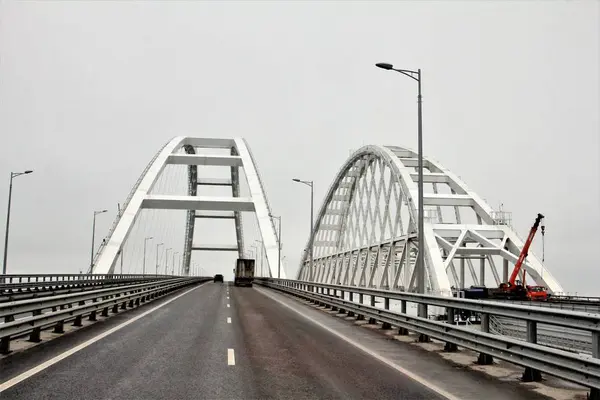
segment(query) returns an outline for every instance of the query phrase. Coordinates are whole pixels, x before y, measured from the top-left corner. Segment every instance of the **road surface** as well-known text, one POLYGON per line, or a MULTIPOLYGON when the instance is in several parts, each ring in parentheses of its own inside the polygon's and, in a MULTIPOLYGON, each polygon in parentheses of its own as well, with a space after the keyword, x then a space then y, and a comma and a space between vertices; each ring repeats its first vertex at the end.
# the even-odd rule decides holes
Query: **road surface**
POLYGON ((413 399, 476 398, 497 399, 542 398, 516 388, 514 383, 497 382, 463 371, 458 371, 424 355, 416 357, 397 343, 390 343, 374 332, 346 324, 349 329, 360 333, 353 338, 366 346, 391 346, 399 352, 394 362, 409 362, 405 369, 418 372, 423 379, 414 380, 393 366, 356 347, 322 326, 346 323, 281 295, 255 288, 240 288, 218 283, 209 283, 108 319, 74 333, 0 360, 0 396, 1 400, 86 399, 212 399, 413 399), (40 370, 39 364, 51 359, 48 367, 40 370), (455 396, 444 397, 444 390, 452 392, 455 396), (111 334, 105 333, 127 323, 111 334))

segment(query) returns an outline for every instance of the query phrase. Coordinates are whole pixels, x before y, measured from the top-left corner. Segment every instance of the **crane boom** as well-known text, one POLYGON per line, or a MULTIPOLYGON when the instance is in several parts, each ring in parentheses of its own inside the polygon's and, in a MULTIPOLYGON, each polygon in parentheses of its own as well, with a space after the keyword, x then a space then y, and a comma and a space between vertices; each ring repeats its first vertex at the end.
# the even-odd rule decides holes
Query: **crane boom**
POLYGON ((520 254, 516 264, 510 277, 509 282, 513 286, 517 277, 522 267, 522 265, 528 254, 529 249, 538 228, 544 216, 538 212, 535 222, 530 231, 527 239, 520 254))

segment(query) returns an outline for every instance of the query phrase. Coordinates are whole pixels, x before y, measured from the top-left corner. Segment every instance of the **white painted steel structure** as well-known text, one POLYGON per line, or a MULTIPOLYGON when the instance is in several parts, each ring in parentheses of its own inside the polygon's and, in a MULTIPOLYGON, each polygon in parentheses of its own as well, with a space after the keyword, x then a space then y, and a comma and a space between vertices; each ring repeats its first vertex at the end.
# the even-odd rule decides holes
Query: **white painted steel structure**
MULTIPOLYGON (((329 189, 306 247, 314 246, 314 270, 311 276, 306 250, 303 255, 297 279, 307 281, 314 275, 313 282, 398 290, 415 291, 415 266, 418 250, 423 248, 426 273, 426 292, 441 295, 451 295, 452 288, 461 288, 486 283, 486 272, 491 272, 494 282, 498 284, 507 279, 509 269, 516 261, 524 243, 512 228, 505 212, 496 212, 455 175, 432 159, 424 158, 424 170, 425 242, 421 246, 417 241, 417 202, 418 160, 416 152, 402 147, 368 145, 354 152, 340 170, 329 189), (473 265, 474 260, 479 261, 478 272, 473 265), (502 265, 500 272, 497 263, 502 265)), ((546 286, 551 293, 563 293, 562 287, 531 251, 524 266, 528 276, 527 282, 546 286)), ((532 210, 532 223, 537 211, 532 210)))
POLYGON ((256 216, 270 276, 277 276, 278 248, 274 224, 269 216, 270 209, 255 161, 245 140, 241 138, 230 139, 210 138, 175 137, 166 144, 154 157, 143 172, 123 206, 123 211, 111 228, 107 240, 99 249, 93 262, 93 274, 112 274, 117 260, 140 212, 143 208, 188 210, 184 251, 184 275, 188 275, 190 270, 191 251, 237 251, 241 258, 244 253, 244 245, 241 212, 253 212, 256 216), (210 246, 192 243, 196 218, 221 219, 226 218, 235 220, 237 245, 210 246), (167 164, 188 165, 188 196, 149 194, 167 164), (198 179, 196 167, 201 165, 231 167, 231 179, 198 179), (197 196, 197 187, 202 185, 211 186, 231 186, 232 197, 197 196), (240 187, 239 168, 243 168, 250 192, 250 197, 240 197, 240 187), (197 154, 203 149, 230 149, 231 155, 209 155, 197 154), (187 154, 177 154, 183 150, 187 154))

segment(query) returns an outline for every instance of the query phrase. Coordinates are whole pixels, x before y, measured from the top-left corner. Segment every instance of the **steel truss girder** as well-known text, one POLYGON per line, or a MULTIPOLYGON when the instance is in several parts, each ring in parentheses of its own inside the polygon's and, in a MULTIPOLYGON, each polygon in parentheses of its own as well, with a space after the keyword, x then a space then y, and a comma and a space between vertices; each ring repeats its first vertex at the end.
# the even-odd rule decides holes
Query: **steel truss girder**
POLYGON ((123 211, 111 228, 106 243, 101 246, 96 256, 92 270, 94 274, 113 274, 116 261, 142 208, 163 208, 188 210, 186 222, 186 234, 183 252, 184 256, 184 274, 189 274, 190 256, 192 250, 211 251, 232 251, 234 246, 239 255, 243 255, 243 230, 240 212, 246 211, 254 213, 257 219, 269 272, 268 276, 276 276, 279 255, 274 223, 269 216, 270 209, 255 161, 245 140, 241 138, 231 139, 183 137, 175 137, 162 147, 152 159, 135 185, 124 206, 123 211), (194 229, 204 229, 198 226, 197 218, 231 218, 235 220, 237 245, 205 245, 192 243, 194 229), (149 195, 166 165, 170 163, 188 165, 188 196, 149 195), (231 179, 197 179, 197 165, 214 165, 231 167, 231 179), (203 185, 232 186, 232 198, 198 197, 198 187, 203 185), (231 154, 227 156, 218 156, 197 154, 199 150, 209 148, 230 149, 231 154), (240 187, 239 168, 243 168, 250 193, 248 197, 240 197, 240 187), (221 211, 214 214, 210 211, 221 211), (226 215, 223 211, 232 212, 226 215), (180 154, 182 150, 187 154, 180 154))
MULTIPOLYGON (((314 243, 314 274, 309 274, 308 251, 303 254, 297 278, 307 280, 313 275, 316 282, 383 288, 400 288, 413 291, 415 278, 414 263, 418 251, 424 251, 427 290, 432 293, 450 296, 452 288, 457 286, 467 266, 473 282, 485 281, 484 273, 490 269, 497 284, 501 278, 496 268, 498 259, 514 264, 523 245, 523 241, 511 228, 494 220, 491 207, 469 188, 454 174, 432 159, 424 158, 424 204, 425 208, 424 243, 416 242, 417 212, 417 154, 413 150, 395 146, 380 146, 368 145, 354 152, 341 168, 329 188, 318 214, 306 247, 314 243), (479 259, 479 274, 473 264, 473 259, 479 259), (401 246, 395 238, 408 237, 401 246), (460 277, 455 263, 460 263, 460 277)), ((562 287, 534 254, 530 253, 525 264, 526 271, 535 283, 546 286, 552 294, 563 292, 562 287)))

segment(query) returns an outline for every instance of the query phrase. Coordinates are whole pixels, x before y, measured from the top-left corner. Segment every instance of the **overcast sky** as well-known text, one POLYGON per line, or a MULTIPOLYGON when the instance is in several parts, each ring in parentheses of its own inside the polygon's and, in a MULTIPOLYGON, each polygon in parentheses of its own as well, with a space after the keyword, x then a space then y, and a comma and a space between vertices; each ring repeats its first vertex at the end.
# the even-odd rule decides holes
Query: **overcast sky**
MULTIPOLYGON (((592 1, 299 2, 171 2, 4 1, 0 1, 0 176, 4 184, 0 198, 0 210, 5 210, 10 171, 34 169, 34 174, 15 179, 10 244, 9 272, 75 272, 88 265, 92 209, 117 208, 154 152, 172 136, 246 137, 257 160, 274 213, 283 215, 285 253, 294 270, 308 233, 308 190, 290 181, 292 177, 315 180, 317 208, 349 151, 366 144, 390 144, 416 148, 416 85, 408 79, 373 67, 375 62, 386 61, 403 68, 423 69, 425 152, 462 177, 466 184, 496 208, 501 202, 512 214, 517 231, 524 237, 538 211, 546 215, 546 264, 567 290, 596 294, 600 265, 597 254, 600 243, 599 2, 592 1)), ((98 232, 106 232, 115 212, 109 217, 99 219, 98 232)))

